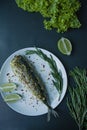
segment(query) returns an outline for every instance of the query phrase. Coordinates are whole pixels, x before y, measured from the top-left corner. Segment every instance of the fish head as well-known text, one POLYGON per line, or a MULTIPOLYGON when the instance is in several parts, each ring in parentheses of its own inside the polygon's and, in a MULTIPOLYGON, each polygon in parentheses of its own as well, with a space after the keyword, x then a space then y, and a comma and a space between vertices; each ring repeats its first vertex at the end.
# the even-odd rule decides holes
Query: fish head
POLYGON ((24 71, 26 71, 25 64, 24 66, 25 62, 23 61, 23 57, 21 55, 18 55, 14 56, 15 57, 11 60, 10 64, 13 71, 16 75, 20 74, 24 71))

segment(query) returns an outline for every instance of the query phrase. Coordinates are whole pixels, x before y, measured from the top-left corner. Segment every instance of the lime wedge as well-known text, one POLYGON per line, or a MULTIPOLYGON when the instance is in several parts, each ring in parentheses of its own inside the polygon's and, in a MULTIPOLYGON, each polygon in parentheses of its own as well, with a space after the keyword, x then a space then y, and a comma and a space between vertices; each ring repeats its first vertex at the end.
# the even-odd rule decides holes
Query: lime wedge
POLYGON ((12 91, 16 88, 16 84, 14 83, 4 83, 6 84, 2 84, 0 87, 0 90, 4 92, 7 92, 12 91))
POLYGON ((66 38, 62 37, 58 42, 58 48, 61 53, 66 55, 70 55, 72 50, 72 45, 70 41, 66 38))
POLYGON ((4 101, 9 102, 13 102, 17 101, 21 99, 21 96, 18 94, 9 94, 5 96, 4 97, 4 101))

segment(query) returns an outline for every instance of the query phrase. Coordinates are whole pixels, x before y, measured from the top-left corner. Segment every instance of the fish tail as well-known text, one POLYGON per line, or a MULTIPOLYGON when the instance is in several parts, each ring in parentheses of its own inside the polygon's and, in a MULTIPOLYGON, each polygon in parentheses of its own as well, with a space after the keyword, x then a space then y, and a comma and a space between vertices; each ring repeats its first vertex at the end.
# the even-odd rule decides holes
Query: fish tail
POLYGON ((48 108, 47 121, 48 122, 49 122, 51 118, 51 113, 55 118, 59 117, 58 113, 53 109, 52 108, 48 108))

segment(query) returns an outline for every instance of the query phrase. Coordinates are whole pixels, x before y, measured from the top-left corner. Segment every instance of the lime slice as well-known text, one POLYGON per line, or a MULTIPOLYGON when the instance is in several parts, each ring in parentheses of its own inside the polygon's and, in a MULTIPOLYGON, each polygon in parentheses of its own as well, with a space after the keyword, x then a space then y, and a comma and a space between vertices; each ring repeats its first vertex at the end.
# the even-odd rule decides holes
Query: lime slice
POLYGON ((62 37, 58 42, 58 48, 61 53, 66 55, 70 55, 72 50, 72 45, 70 41, 66 38, 62 37))
POLYGON ((21 96, 18 94, 9 94, 5 96, 4 97, 4 101, 9 102, 13 102, 17 101, 21 99, 21 96))
POLYGON ((12 91, 16 88, 16 84, 14 83, 4 83, 6 84, 2 84, 0 87, 0 90, 4 92, 7 92, 12 91))

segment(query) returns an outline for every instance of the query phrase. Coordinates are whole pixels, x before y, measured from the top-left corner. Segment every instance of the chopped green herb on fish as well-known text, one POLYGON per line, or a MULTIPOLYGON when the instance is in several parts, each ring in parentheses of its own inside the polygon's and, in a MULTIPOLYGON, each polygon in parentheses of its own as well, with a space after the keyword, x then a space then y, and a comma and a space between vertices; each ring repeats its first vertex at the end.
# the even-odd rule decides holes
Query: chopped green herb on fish
POLYGON ((20 55, 16 56, 12 59, 10 65, 11 63, 11 67, 13 72, 19 79, 22 84, 30 90, 28 91, 31 91, 33 95, 34 95, 44 103, 48 108, 48 121, 50 120, 50 116, 51 112, 56 118, 58 116, 57 112, 54 111, 49 102, 49 98, 46 92, 46 87, 45 89, 44 85, 42 85, 40 81, 40 77, 36 76, 35 72, 34 71, 33 67, 31 67, 31 65, 29 61, 24 57, 20 55))
POLYGON ((59 72, 58 68, 55 61, 52 56, 51 54, 49 58, 45 53, 42 53, 44 52, 40 49, 36 48, 36 50, 28 50, 26 51, 26 55, 37 54, 39 56, 48 63, 51 69, 51 74, 53 77, 54 78, 53 83, 56 88, 58 91, 60 95, 59 98, 60 99, 62 91, 63 85, 63 81, 62 77, 61 72, 59 72))

